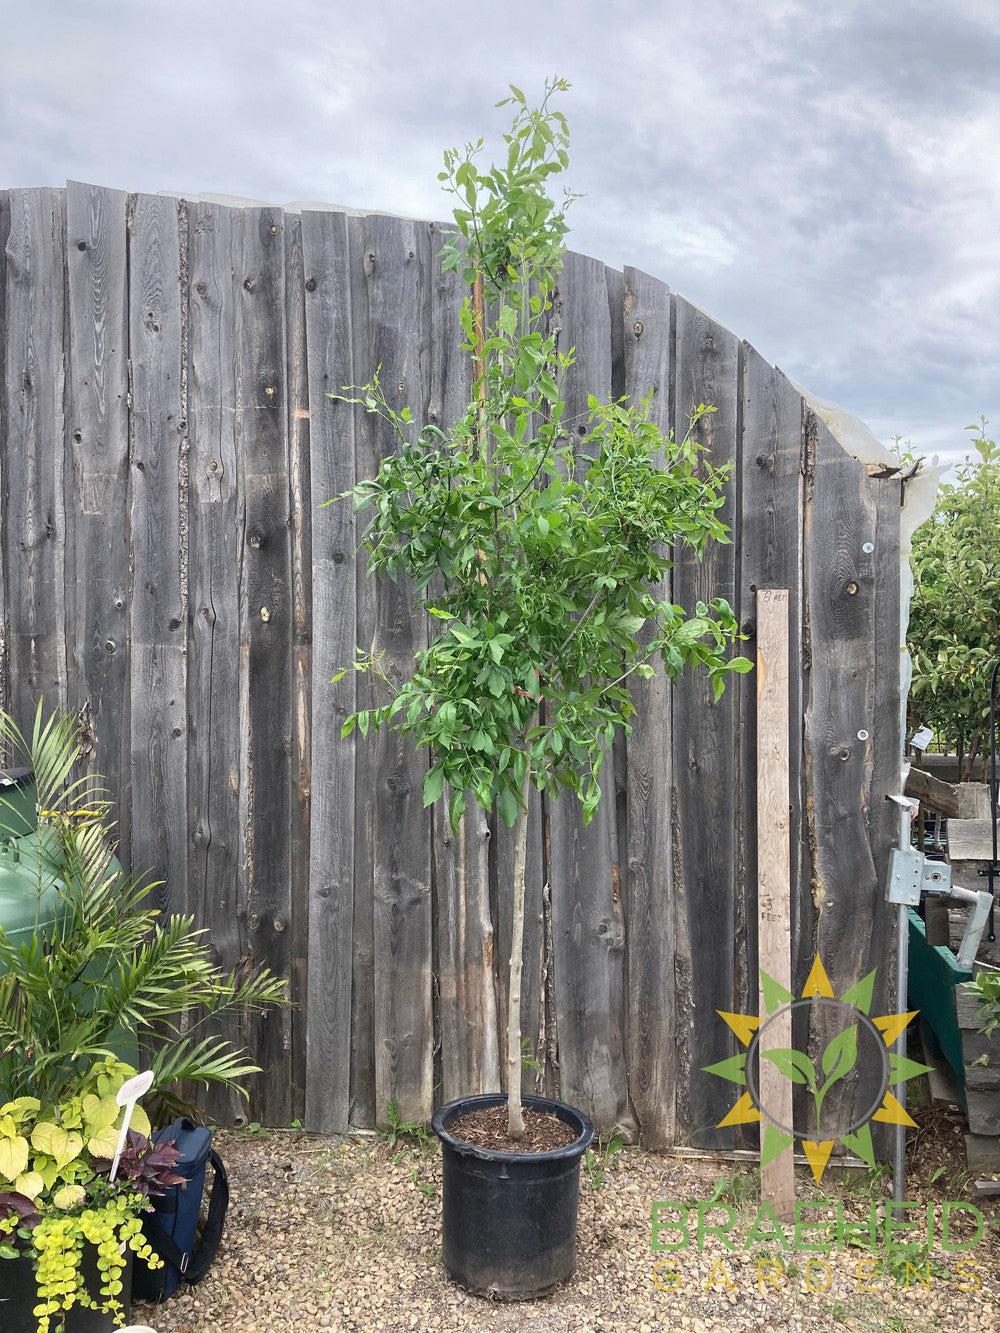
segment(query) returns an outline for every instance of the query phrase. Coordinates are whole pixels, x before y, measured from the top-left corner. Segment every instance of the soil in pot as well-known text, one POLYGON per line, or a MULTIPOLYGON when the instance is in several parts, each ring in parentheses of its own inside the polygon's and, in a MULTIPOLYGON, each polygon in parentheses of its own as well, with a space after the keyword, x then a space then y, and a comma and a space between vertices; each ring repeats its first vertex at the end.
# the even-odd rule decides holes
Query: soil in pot
POLYGON ((524 1096, 525 1137, 512 1143, 507 1132, 506 1097, 498 1093, 463 1098, 437 1109, 431 1123, 443 1146, 443 1261, 450 1276, 471 1292, 505 1300, 534 1299, 547 1293, 571 1276, 575 1266, 577 1214, 581 1160, 594 1135, 589 1118, 573 1108, 546 1098, 524 1096))
POLYGON ((537 1153, 568 1146, 578 1137, 577 1129, 554 1115, 528 1108, 523 1110, 524 1134, 519 1140, 509 1137, 507 1105, 478 1108, 461 1116, 449 1123, 448 1128, 454 1137, 474 1146, 501 1152, 537 1153))

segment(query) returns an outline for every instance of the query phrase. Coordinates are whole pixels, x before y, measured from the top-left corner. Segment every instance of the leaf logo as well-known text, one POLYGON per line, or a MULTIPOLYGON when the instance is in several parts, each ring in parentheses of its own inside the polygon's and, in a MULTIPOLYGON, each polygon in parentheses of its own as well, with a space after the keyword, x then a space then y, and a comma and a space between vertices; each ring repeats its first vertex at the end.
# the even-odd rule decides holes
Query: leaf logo
POLYGON ((793 1146, 795 1138, 799 1138, 815 1179, 819 1184, 837 1140, 871 1166, 875 1166, 870 1121, 912 1125, 916 1124, 889 1088, 927 1071, 928 1067, 890 1052, 897 1038, 916 1015, 916 1011, 870 1017, 877 970, 873 970, 837 997, 821 960, 817 954, 801 996, 797 998, 762 970, 760 976, 765 1013, 761 1015, 717 1011, 745 1050, 707 1067, 702 1071, 747 1088, 717 1127, 746 1123, 761 1123, 761 1165, 765 1165, 793 1146), (827 1006, 849 1021, 829 1040, 815 1062, 807 1052, 788 1047, 761 1047, 761 1032, 778 1015, 808 1005, 827 1006), (866 1034, 881 1067, 877 1096, 869 1107, 852 1125, 832 1136, 822 1133, 824 1104, 831 1091, 851 1078, 859 1063, 860 1038, 866 1034), (817 1129, 808 1135, 775 1121, 762 1106, 754 1074, 757 1063, 765 1061, 793 1085, 806 1089, 817 1129))

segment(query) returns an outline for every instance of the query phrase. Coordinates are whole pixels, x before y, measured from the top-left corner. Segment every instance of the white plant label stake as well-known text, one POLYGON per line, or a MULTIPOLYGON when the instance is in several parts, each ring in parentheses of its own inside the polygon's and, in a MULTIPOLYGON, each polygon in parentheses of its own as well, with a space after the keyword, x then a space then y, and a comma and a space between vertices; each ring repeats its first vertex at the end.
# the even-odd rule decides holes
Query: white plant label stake
POLYGON ((134 1076, 123 1083, 116 1096, 117 1105, 124 1107, 125 1111, 109 1178, 109 1184, 115 1181, 121 1154, 125 1145, 128 1131, 136 1102, 149 1091, 154 1079, 153 1071, 149 1070, 134 1076))

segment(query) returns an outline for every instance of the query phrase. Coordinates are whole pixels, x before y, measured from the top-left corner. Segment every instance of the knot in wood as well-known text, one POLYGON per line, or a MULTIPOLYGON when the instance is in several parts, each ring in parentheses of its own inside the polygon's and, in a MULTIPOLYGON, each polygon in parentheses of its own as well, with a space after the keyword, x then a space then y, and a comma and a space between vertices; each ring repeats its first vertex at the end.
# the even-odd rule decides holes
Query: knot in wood
POLYGON ((256 288, 256 280, 252 277, 248 277, 244 279, 243 286, 246 291, 251 292, 256 288))
POLYGON ((105 649, 108 653, 114 653, 116 649, 116 645, 115 641, 110 639, 106 640, 104 645, 105 649))
POLYGON ((317 280, 313 277, 309 277, 305 283, 305 290, 309 292, 315 291, 317 287, 317 280))
POLYGON ((260 610, 260 619, 266 623, 270 621, 271 614, 267 606, 263 606, 260 610))
POLYGON ((197 294, 203 296, 207 293, 207 285, 204 281, 200 281, 195 284, 195 289, 197 294))
POLYGON ((857 594, 859 590, 859 586, 857 582, 852 580, 847 585, 847 591, 850 596, 853 596, 857 594))
POLYGON ((285 927, 285 922, 283 918, 279 916, 275 916, 273 920, 273 927, 276 932, 280 933, 284 931, 285 927))
POLYGON ((344 562, 345 556, 343 552, 338 550, 333 553, 333 562, 338 565, 344 562))
POLYGON ((633 332, 636 337, 640 337, 644 330, 644 325, 642 321, 635 321, 633 325, 633 332))
POLYGON ((87 251, 87 242, 84 240, 80 240, 77 244, 77 249, 82 252, 87 251))

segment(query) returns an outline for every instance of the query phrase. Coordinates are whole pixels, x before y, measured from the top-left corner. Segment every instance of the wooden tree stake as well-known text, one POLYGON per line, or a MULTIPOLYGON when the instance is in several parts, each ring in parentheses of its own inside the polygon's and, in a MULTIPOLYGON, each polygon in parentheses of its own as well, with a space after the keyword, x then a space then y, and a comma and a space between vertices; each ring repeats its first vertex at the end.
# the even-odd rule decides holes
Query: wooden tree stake
MULTIPOLYGON (((790 783, 789 748, 789 596, 786 589, 757 591, 757 829, 759 967, 787 990, 791 990, 790 930, 790 783)), ((790 1146, 761 1170, 761 1201, 771 1204, 780 1220, 789 1220, 794 1212, 795 1193, 793 1153, 790 1146)), ((769 1062, 760 1061, 759 1102, 775 1122, 791 1128, 793 1121, 792 1083, 769 1062)), ((761 1040, 761 1048, 792 1047, 791 1015, 786 1012, 768 1026, 761 1040)), ((766 1021, 766 1007, 761 989, 758 1011, 766 1021)), ((761 1125, 762 1144, 767 1119, 761 1125)))

